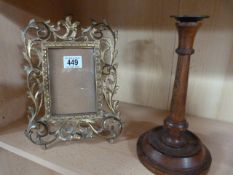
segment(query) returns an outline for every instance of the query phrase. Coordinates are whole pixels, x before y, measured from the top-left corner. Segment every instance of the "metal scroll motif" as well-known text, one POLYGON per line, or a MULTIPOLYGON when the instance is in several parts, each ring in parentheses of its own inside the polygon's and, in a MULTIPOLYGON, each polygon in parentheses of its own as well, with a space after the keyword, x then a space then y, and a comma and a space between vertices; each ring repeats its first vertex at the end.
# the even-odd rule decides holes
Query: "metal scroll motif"
POLYGON ((91 138, 96 135, 106 138, 107 140, 111 142, 121 133, 122 125, 118 108, 119 101, 113 99, 114 94, 116 93, 118 88, 117 81, 117 74, 116 70, 118 65, 114 62, 117 54, 116 48, 117 34, 105 21, 98 23, 94 20, 89 27, 83 28, 78 21, 72 23, 72 19, 69 15, 65 20, 58 21, 56 25, 50 23, 50 21, 40 22, 35 21, 33 18, 23 32, 23 39, 25 46, 25 50, 23 53, 25 59, 27 63, 24 68, 27 75, 27 89, 28 87, 27 95, 30 100, 30 104, 28 108, 28 115, 29 123, 27 128, 25 131, 26 136, 34 143, 40 145, 46 145, 53 142, 58 139, 63 141, 76 140, 87 138, 91 138), (46 115, 45 106, 45 85, 44 87, 45 80, 43 79, 45 76, 43 70, 43 54, 42 43, 46 42, 69 41, 88 42, 98 40, 100 43, 100 53, 102 72, 101 78, 102 80, 102 94, 105 102, 109 110, 107 111, 103 111, 101 117, 86 117, 78 119, 72 118, 64 119, 66 118, 55 119, 46 115))

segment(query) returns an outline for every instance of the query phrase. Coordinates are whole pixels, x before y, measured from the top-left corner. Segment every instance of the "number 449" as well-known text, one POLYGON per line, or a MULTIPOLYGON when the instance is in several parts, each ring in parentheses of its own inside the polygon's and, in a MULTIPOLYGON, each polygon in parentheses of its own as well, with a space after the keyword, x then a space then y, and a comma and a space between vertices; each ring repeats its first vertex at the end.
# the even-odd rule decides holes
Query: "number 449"
POLYGON ((68 59, 67 64, 70 65, 74 65, 72 66, 77 65, 78 65, 78 60, 76 59, 68 59))

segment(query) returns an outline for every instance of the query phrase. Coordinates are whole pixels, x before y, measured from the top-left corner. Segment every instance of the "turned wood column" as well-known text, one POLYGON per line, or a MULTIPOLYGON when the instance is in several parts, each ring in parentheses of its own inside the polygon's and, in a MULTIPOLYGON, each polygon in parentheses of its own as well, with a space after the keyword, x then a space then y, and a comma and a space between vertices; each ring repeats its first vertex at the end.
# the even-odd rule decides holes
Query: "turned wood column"
POLYGON ((201 24, 197 22, 181 22, 179 21, 175 23, 178 31, 179 41, 178 49, 177 47, 176 52, 178 56, 176 74, 174 84, 171 104, 170 115, 165 121, 164 125, 167 129, 169 133, 163 137, 163 141, 170 146, 179 147, 186 144, 186 140, 182 136, 182 132, 186 130, 188 126, 188 124, 185 119, 185 108, 186 100, 188 85, 189 69, 190 61, 190 57, 194 52, 193 45, 195 36, 197 31, 201 24))
POLYGON ((196 16, 192 17, 188 16, 172 16, 177 20, 176 25, 178 32, 179 39, 177 51, 178 57, 177 65, 172 97, 170 112, 169 116, 164 121, 164 125, 154 128, 140 136, 137 145, 137 152, 140 160, 148 169, 157 174, 166 175, 203 175, 207 173, 212 159, 209 151, 202 143, 197 136, 188 130, 188 124, 185 118, 185 108, 188 84, 190 57, 194 52, 193 45, 195 36, 201 24, 201 20, 207 16, 196 16))

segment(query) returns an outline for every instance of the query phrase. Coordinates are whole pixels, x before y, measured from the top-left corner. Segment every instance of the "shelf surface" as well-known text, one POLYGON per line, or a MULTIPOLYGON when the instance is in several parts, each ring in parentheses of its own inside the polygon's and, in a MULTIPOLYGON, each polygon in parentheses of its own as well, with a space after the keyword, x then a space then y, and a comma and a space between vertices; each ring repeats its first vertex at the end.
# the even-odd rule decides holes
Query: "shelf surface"
MULTIPOLYGON (((71 142, 61 142, 57 143, 45 150, 44 150, 39 146, 33 144, 24 136, 23 132, 26 127, 27 122, 22 120, 14 122, 7 126, 0 129, 0 147, 52 170, 60 174, 73 175, 103 175, 107 174, 120 175, 152 175, 138 160, 136 152, 136 144, 138 136, 144 132, 156 126, 161 125, 168 112, 156 110, 151 108, 124 103, 120 104, 122 116, 124 122, 124 131, 114 144, 110 144, 104 140, 97 138, 91 141, 71 142)), ((226 175, 233 174, 233 150, 232 148, 233 142, 232 138, 233 124, 196 117, 186 116, 190 126, 189 129, 199 136, 202 141, 209 149, 212 155, 213 162, 212 163, 209 174, 214 175, 226 175)))

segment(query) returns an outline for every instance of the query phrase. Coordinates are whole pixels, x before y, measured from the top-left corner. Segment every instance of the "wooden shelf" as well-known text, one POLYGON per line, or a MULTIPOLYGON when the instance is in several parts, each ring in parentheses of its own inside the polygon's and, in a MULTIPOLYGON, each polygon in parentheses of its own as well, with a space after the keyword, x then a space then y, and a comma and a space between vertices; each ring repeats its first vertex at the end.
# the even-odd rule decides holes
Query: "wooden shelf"
MULTIPOLYGON (((121 137, 117 140, 115 144, 110 144, 105 141, 100 139, 96 139, 92 141, 78 142, 61 142, 53 145, 45 151, 38 146, 33 144, 24 136, 23 132, 26 127, 26 121, 21 120, 0 129, 0 147, 17 155, 31 161, 60 174, 72 175, 76 174, 85 175, 95 174, 96 175, 112 174, 123 175, 148 175, 152 174, 139 162, 136 152, 136 145, 137 137, 144 132, 153 127, 162 124, 164 118, 167 114, 167 112, 161 111, 146 107, 124 103, 121 103, 122 118, 125 123, 124 131, 121 137)), ((233 142, 232 138, 233 124, 196 117, 188 116, 187 119, 190 124, 189 129, 197 134, 208 147, 212 153, 213 161, 209 174, 214 175, 226 175, 233 174, 233 150, 232 148, 233 142)))

